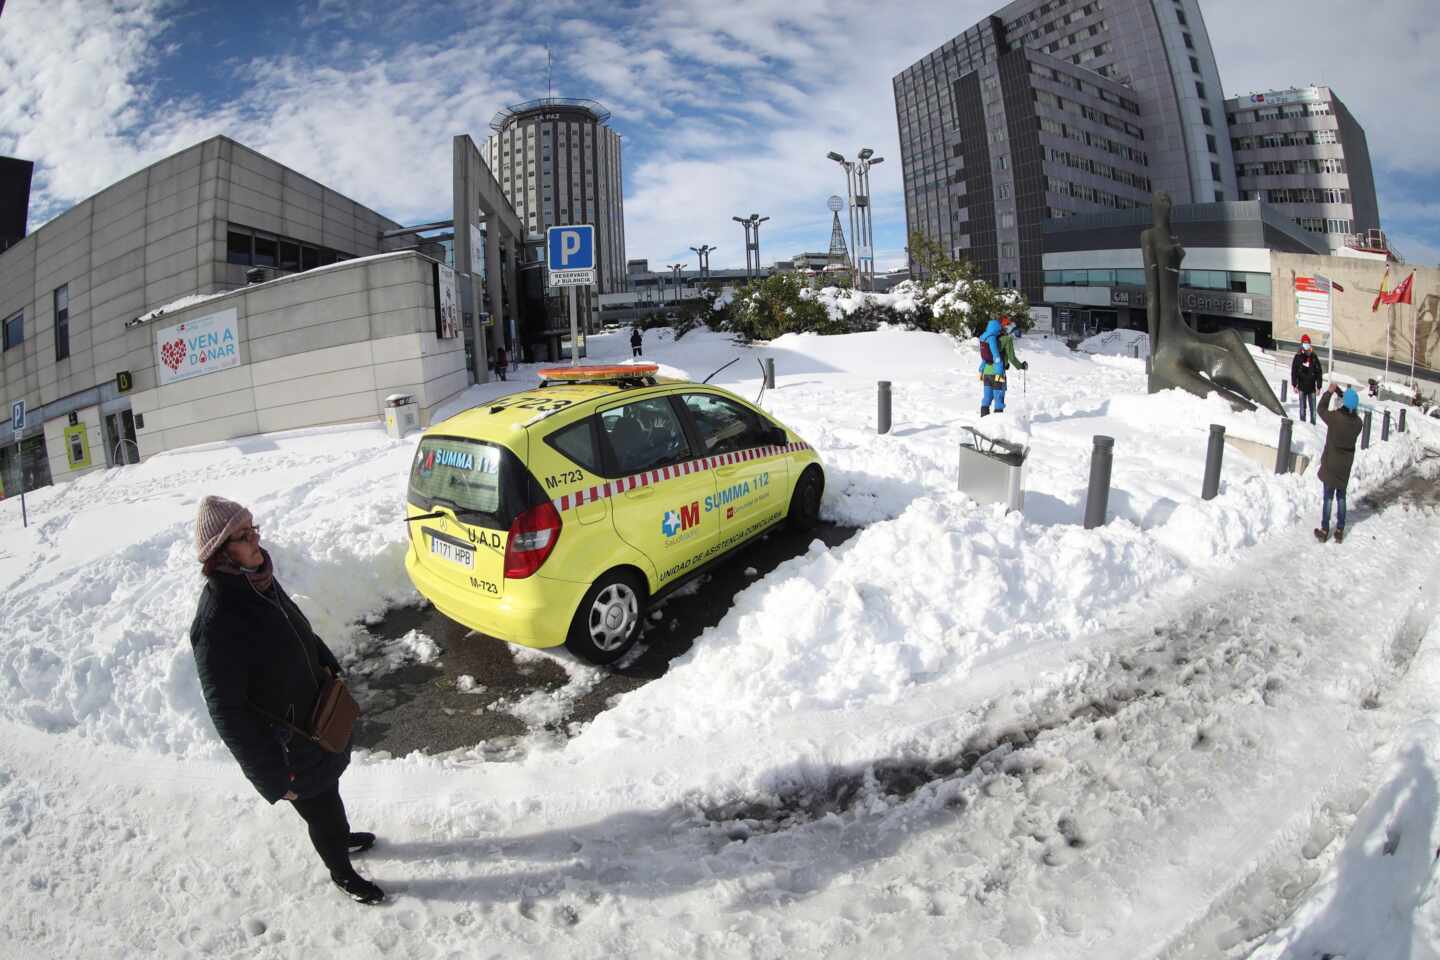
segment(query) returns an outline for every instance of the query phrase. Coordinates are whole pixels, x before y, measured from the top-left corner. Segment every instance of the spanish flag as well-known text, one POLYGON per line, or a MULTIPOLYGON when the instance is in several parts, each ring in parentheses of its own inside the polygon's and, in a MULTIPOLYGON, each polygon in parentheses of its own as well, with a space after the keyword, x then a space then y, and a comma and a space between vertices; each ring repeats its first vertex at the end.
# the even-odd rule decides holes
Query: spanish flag
POLYGON ((1378 311, 1379 306, 1383 303, 1391 302, 1387 300, 1388 294, 1387 286, 1389 282, 1389 267, 1387 267, 1381 281, 1377 295, 1372 304, 1372 313, 1378 311))

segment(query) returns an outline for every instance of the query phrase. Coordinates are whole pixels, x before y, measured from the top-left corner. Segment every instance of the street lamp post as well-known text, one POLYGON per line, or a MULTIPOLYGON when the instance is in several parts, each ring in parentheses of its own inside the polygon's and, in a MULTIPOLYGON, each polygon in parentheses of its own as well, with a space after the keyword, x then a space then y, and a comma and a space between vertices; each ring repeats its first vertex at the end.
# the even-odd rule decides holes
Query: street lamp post
POLYGON ((756 213, 752 213, 749 218, 737 217, 731 218, 741 224, 745 231, 747 264, 746 269, 747 283, 759 276, 760 268, 759 239, 759 229, 761 224, 771 218, 767 217, 761 217, 756 213))
POLYGON ((852 247, 852 263, 857 276, 857 286, 861 289, 874 290, 873 242, 873 222, 871 214, 869 175, 869 167, 883 162, 884 158, 874 156, 873 149, 866 147, 860 150, 855 161, 847 161, 843 155, 833 151, 826 154, 828 158, 840 164, 845 170, 851 210, 850 215, 852 247))
POLYGON ((683 281, 682 272, 684 267, 683 263, 676 263, 668 266, 672 274, 672 284, 673 302, 678 303, 683 297, 683 281))
POLYGON ((690 249, 697 254, 699 270, 699 278, 701 282, 709 280, 709 254, 718 248, 709 244, 705 244, 700 247, 690 247, 690 249))

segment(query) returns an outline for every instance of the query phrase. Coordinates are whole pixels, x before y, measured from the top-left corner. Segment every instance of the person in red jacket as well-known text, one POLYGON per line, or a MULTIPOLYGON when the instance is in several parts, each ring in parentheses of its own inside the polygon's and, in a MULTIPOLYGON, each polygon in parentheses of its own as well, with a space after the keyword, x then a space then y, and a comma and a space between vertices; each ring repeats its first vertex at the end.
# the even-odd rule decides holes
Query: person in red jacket
POLYGON ((1307 404, 1309 412, 1309 420, 1313 425, 1316 421, 1316 398, 1323 385, 1323 374, 1320 362, 1312 347, 1310 336, 1304 333, 1301 338, 1301 347, 1292 361, 1291 386, 1296 392, 1299 405, 1299 420, 1303 422, 1306 418, 1307 404))

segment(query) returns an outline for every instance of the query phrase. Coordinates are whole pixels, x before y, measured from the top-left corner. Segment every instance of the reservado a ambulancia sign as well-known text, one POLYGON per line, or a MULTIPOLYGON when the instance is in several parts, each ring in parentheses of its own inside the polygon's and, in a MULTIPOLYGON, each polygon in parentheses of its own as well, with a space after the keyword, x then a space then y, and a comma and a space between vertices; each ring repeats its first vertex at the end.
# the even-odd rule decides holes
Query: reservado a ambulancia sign
POLYGON ((156 332, 155 346, 158 385, 164 385, 234 367, 240 365, 237 309, 232 308, 190 320, 156 332))

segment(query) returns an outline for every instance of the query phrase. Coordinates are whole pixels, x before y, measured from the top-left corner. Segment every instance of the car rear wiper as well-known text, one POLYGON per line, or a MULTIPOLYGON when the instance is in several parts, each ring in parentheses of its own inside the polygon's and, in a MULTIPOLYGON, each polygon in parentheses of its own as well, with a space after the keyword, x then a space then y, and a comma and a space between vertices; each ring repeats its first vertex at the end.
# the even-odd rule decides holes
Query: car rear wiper
POLYGON ((446 515, 439 511, 435 512, 412 516, 405 519, 406 523, 416 521, 440 518, 446 515))

